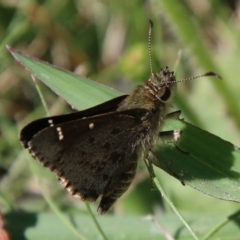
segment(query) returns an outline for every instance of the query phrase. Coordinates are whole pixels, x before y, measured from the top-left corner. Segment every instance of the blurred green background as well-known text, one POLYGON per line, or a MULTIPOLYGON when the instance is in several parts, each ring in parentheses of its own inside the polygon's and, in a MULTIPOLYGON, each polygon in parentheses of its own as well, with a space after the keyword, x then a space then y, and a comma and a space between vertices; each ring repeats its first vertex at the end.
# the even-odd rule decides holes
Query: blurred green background
MULTIPOLYGON (((45 222, 51 224, 53 211, 44 199, 36 176, 32 171, 30 165, 34 165, 41 179, 41 184, 59 209, 66 213, 87 216, 85 204, 71 196, 60 186, 55 176, 35 162, 23 149, 18 139, 19 129, 32 120, 45 116, 45 112, 29 73, 14 60, 4 46, 9 45, 23 52, 79 74, 108 85, 129 94, 135 87, 148 79, 150 72, 148 50, 148 19, 152 19, 154 26, 152 40, 153 70, 157 71, 166 66, 175 71, 177 79, 194 76, 209 71, 217 72, 224 79, 204 78, 179 84, 173 108, 182 110, 182 116, 188 121, 240 147, 240 78, 240 28, 239 1, 194 1, 190 0, 180 1, 166 1, 162 0, 148 1, 139 0, 127 1, 95 1, 91 0, 61 1, 52 0, 44 1, 14 1, 0 0, 0 7, 0 137, 0 165, 3 177, 0 183, 0 209, 4 214, 11 233, 15 239, 34 239, 31 234, 18 238, 14 235, 13 218, 23 223, 26 217, 23 213, 33 214, 36 220, 45 213, 50 213, 49 217, 43 218, 45 222), (4 169, 8 172, 4 175, 4 169)), ((224 202, 204 195, 188 187, 184 187, 177 181, 161 171, 160 177, 167 192, 179 211, 190 216, 195 220, 201 215, 211 219, 208 215, 218 216, 212 219, 213 225, 240 208, 237 203, 224 202)), ((126 217, 126 221, 135 216, 134 221, 147 214, 155 214, 159 216, 168 216, 171 212, 157 191, 152 191, 148 173, 141 162, 139 170, 131 188, 114 206, 109 214, 126 217)), ((41 83, 40 86, 52 115, 70 112, 71 108, 41 83)), ((116 218, 109 216, 112 222, 116 221, 119 227, 126 226, 116 218)), ((39 225, 37 220, 31 223, 37 233, 39 225)), ((97 205, 91 204, 92 209, 96 213, 97 205)), ((23 229, 27 231, 30 225, 26 224, 23 229)), ((240 235, 236 227, 232 232, 240 235)), ((105 217, 98 217, 100 223, 105 217)))

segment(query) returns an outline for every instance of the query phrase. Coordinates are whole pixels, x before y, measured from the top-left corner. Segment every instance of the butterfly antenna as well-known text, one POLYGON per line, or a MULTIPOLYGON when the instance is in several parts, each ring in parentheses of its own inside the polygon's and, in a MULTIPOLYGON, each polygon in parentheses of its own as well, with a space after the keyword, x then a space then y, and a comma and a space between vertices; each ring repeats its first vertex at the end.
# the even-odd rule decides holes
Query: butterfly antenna
POLYGON ((148 42, 149 59, 150 63, 150 67, 151 75, 153 74, 152 62, 152 58, 151 45, 152 31, 153 27, 153 23, 149 18, 149 23, 150 23, 149 27, 148 42))
POLYGON ((180 80, 170 82, 173 83, 182 82, 189 81, 194 80, 194 79, 208 76, 212 76, 216 77, 220 79, 222 79, 220 75, 214 72, 207 72, 207 73, 192 77, 182 79, 180 80))

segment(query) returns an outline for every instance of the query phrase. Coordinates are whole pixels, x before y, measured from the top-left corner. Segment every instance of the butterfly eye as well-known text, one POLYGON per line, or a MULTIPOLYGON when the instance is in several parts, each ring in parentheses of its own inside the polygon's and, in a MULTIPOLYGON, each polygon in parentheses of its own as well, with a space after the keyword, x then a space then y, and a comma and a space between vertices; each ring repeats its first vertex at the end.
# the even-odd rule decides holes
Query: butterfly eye
POLYGON ((165 92, 163 94, 160 98, 161 100, 165 102, 166 101, 170 98, 171 94, 171 92, 170 88, 166 87, 165 90, 165 92))

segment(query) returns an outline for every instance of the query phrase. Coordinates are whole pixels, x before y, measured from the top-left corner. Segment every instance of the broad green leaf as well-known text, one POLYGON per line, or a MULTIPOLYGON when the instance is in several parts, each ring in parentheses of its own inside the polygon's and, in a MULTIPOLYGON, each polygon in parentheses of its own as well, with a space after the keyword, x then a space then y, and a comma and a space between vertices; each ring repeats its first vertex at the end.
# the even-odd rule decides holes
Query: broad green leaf
POLYGON ((214 197, 226 200, 240 202, 240 186, 239 182, 240 176, 240 150, 232 144, 218 137, 192 125, 182 120, 172 119, 167 121, 164 127, 165 130, 179 129, 182 131, 180 139, 176 146, 172 143, 166 144, 160 140, 157 147, 157 156, 161 161, 154 160, 156 165, 162 168, 170 174, 173 172, 185 183, 204 193, 214 197), (164 161, 164 166, 160 163, 164 161))
MULTIPOLYGON (((159 166, 169 173, 176 173, 183 181, 196 189, 201 191, 206 194, 222 199, 233 201, 240 202, 240 196, 239 192, 240 186, 239 182, 240 166, 240 151, 230 143, 223 140, 182 120, 176 119, 167 121, 163 130, 182 130, 182 134, 177 146, 171 143, 165 144, 159 141, 157 151, 157 156, 164 164, 155 160, 155 164, 159 166)), ((33 74, 49 86, 55 92, 65 99, 65 100, 78 109, 85 108, 95 105, 120 95, 117 91, 93 81, 77 76, 73 74, 49 65, 19 52, 11 48, 8 48, 14 57, 33 74)))
MULTIPOLYGON (((8 228, 12 235, 12 239, 16 239, 20 240, 26 239, 30 240, 55 239, 61 240, 70 239, 101 239, 90 216, 83 214, 79 214, 69 215, 69 217, 74 223, 82 237, 78 237, 65 227, 62 221, 53 213, 46 213, 36 214, 38 213, 13 212, 4 216, 8 224, 8 228)), ((160 240, 165 240, 166 238, 162 230, 164 228, 172 237, 176 237, 180 240, 189 240, 193 238, 174 214, 169 214, 167 215, 162 215, 157 217, 155 222, 149 217, 123 216, 114 216, 114 222, 112 216, 105 216, 97 217, 108 239, 114 240, 127 239, 135 240, 139 239, 160 240)), ((199 237, 203 236, 207 230, 215 226, 216 222, 217 222, 224 217, 221 215, 202 215, 196 214, 187 215, 186 218, 192 225, 199 237)), ((222 229, 214 235, 215 239, 221 238, 222 240, 226 239, 238 239, 239 235, 239 229, 237 224, 233 221, 228 223, 228 226, 222 229)))

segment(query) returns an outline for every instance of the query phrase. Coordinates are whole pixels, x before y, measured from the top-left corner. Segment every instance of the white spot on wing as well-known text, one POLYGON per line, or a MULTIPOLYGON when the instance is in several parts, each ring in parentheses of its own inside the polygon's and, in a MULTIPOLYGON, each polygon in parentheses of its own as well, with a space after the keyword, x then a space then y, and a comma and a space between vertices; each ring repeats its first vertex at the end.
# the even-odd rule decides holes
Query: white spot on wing
POLYGON ((56 129, 58 133, 59 137, 59 140, 62 140, 64 137, 61 127, 57 127, 56 129))
POLYGON ((89 126, 90 129, 93 129, 94 127, 94 123, 90 123, 89 126))
POLYGON ((48 122, 51 128, 52 126, 53 128, 54 124, 52 119, 49 119, 48 122))

